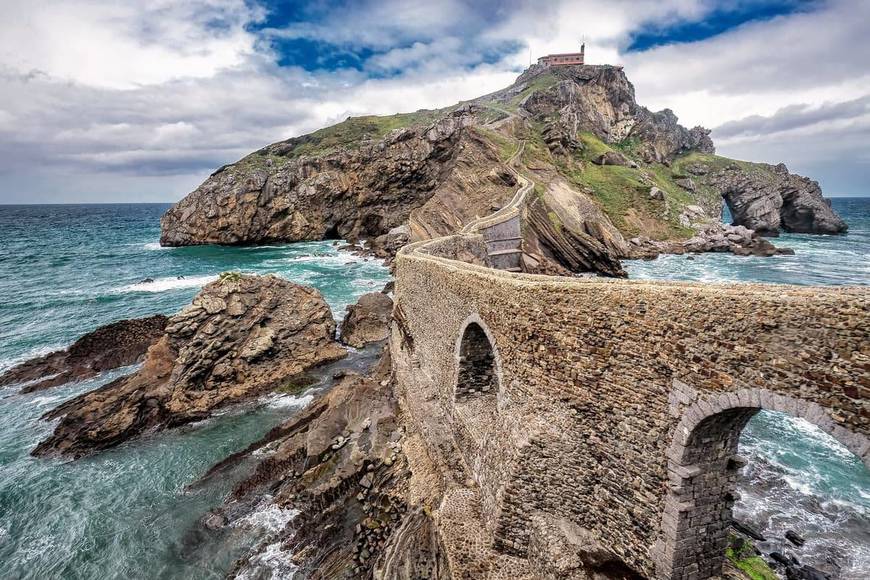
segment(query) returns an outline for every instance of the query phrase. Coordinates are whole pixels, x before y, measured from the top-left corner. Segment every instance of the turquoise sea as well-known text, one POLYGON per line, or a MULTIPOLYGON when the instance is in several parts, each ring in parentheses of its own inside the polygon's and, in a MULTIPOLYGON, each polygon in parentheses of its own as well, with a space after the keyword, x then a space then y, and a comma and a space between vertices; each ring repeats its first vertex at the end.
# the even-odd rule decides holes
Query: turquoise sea
MULTIPOLYGON (((201 423, 142 438, 96 456, 74 462, 30 458, 29 452, 53 427, 38 417, 68 398, 95 387, 130 369, 123 369, 94 380, 21 396, 14 387, 0 388, 0 578, 187 578, 223 578, 233 560, 257 540, 266 538, 293 514, 265 508, 230 530, 214 534, 196 523, 209 508, 219 505, 234 481, 232 473, 189 488, 212 464, 254 440, 311 400, 311 395, 269 397, 224 412, 201 423)), ((158 247, 159 217, 168 205, 0 206, 0 370, 29 357, 65 346, 82 334, 113 320, 179 310, 207 282, 226 270, 277 274, 321 289, 337 319, 360 294, 382 288, 390 274, 380 263, 340 251, 331 241, 242 248, 205 247, 166 249, 158 247)), ((870 474, 856 458, 810 424, 780 415, 762 412, 749 424, 740 443, 750 459, 736 515, 767 532, 775 543, 788 528, 807 536, 807 546, 794 552, 800 559, 845 578, 870 578, 870 474)), ((834 199, 834 206, 852 227, 848 236, 783 236, 774 243, 795 248, 795 257, 741 258, 704 254, 693 260, 675 256, 626 264, 631 277, 780 282, 802 284, 870 284, 870 199, 834 199)), ((341 364, 359 365, 362 353, 341 364)))

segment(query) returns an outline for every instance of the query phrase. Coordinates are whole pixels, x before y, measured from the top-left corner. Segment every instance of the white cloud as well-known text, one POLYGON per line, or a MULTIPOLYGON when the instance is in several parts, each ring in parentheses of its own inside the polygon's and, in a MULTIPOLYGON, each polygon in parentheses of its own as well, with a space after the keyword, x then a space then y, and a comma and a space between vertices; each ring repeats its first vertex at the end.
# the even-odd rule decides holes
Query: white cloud
POLYGON ((6 68, 19 72, 41 71, 51 77, 94 86, 129 89, 144 85, 161 83, 178 78, 208 78, 222 69, 241 65, 254 51, 255 37, 244 29, 245 24, 262 17, 263 11, 251 8, 242 0, 191 0, 180 2, 169 0, 152 0, 148 2, 115 2, 107 0, 88 0, 72 2, 61 0, 3 0, 4 19, 0 19, 0 61, 6 68))
POLYGON ((850 104, 870 96, 870 72, 861 56, 870 53, 870 40, 861 28, 870 18, 870 2, 833 0, 821 11, 751 24, 704 41, 625 54, 632 32, 702 18, 716 7, 714 0, 597 0, 542 3, 529 0, 470 2, 456 0, 357 2, 325 14, 323 22, 257 32, 252 24, 262 22, 266 12, 243 0, 161 0, 140 3, 93 0, 33 2, 2 0, 4 19, 0 23, 0 201, 51 200, 64 192, 90 201, 96 193, 176 200, 216 167, 264 145, 358 114, 383 114, 444 106, 509 85, 529 58, 527 46, 537 55, 574 48, 585 35, 589 63, 623 63, 642 103, 653 109, 672 107, 684 124, 720 127, 719 151, 739 157, 785 162, 845 191, 866 187, 866 145, 866 117, 845 116, 850 104), (301 38, 334 43, 346 51, 364 47, 378 51, 361 70, 315 71, 277 66, 274 39, 301 38), (836 172, 815 159, 837 159, 836 172), (800 127, 783 128, 789 114, 800 127), (485 61, 478 54, 493 51, 485 61))

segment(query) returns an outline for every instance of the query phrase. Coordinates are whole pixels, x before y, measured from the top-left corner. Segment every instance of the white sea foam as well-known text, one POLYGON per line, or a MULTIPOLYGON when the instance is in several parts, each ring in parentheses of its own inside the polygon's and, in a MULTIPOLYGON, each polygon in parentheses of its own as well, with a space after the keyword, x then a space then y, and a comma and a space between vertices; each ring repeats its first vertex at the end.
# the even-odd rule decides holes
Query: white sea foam
POLYGON ((245 529, 257 529, 269 534, 274 534, 282 531, 291 520, 299 514, 298 510, 287 508, 282 508, 272 503, 272 498, 267 496, 264 502, 260 504, 258 508, 249 514, 237 520, 233 523, 233 527, 245 529))
POLYGON ((178 289, 200 287, 217 279, 217 276, 209 275, 211 276, 195 276, 179 278, 174 277, 158 278, 151 281, 145 281, 120 287, 117 291, 125 293, 130 292, 146 292, 155 293, 178 289))
POLYGON ((292 580, 298 568, 290 561, 292 554, 282 549, 282 543, 278 541, 267 545, 258 553, 250 557, 245 567, 236 574, 236 580, 252 580, 267 577, 273 580, 292 580))
POLYGON ((364 263, 364 258, 348 252, 341 252, 334 254, 322 254, 306 255, 281 259, 276 261, 276 263, 314 263, 320 265, 332 265, 341 266, 353 263, 364 263))
POLYGON ((277 449, 280 445, 280 441, 273 441, 251 452, 251 456, 265 456, 273 454, 277 449))
POLYGON ((161 246, 159 242, 150 242, 143 245, 143 248, 147 250, 167 250, 172 249, 171 247, 161 246))
POLYGON ((9 359, 0 361, 0 373, 26 361, 46 355, 52 352, 66 348, 68 345, 57 345, 53 346, 46 346, 33 349, 19 356, 9 359))
POLYGON ((260 399, 260 402, 265 404, 267 407, 276 409, 283 408, 304 408, 310 404, 314 397, 312 394, 308 394, 300 396, 285 394, 271 394, 260 399))

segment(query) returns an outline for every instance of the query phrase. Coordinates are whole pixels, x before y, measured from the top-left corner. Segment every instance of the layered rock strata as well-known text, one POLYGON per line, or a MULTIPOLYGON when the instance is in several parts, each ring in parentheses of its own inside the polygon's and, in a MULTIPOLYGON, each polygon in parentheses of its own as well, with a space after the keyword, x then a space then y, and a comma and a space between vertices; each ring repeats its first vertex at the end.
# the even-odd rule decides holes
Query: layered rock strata
POLYGON ((251 474, 236 486, 227 504, 205 517, 204 521, 231 525, 235 518, 244 517, 244 505, 256 504, 256 498, 267 493, 275 506, 300 512, 269 544, 258 547, 237 562, 231 575, 255 576, 269 571, 261 569, 259 554, 266 550, 279 551, 298 568, 296 574, 309 579, 353 578, 420 579, 446 580, 452 577, 439 544, 437 528, 411 489, 411 470, 402 445, 399 411, 392 387, 389 351, 385 353, 367 375, 351 373, 339 377, 336 385, 299 414, 281 424, 243 453, 214 467, 211 477, 253 453, 262 458, 251 474))
POLYGON ((204 287, 189 306, 169 319, 164 335, 149 349, 140 370, 75 398, 46 414, 45 419, 61 419, 54 433, 35 448, 34 455, 64 454, 76 457, 116 445, 145 431, 175 426, 204 418, 217 408, 287 384, 310 368, 344 357, 347 351, 334 341, 335 323, 328 307, 318 291, 275 277, 244 276, 231 273, 204 287))
POLYGON ((161 314, 144 318, 118 321, 98 328, 82 336, 68 348, 26 361, 0 374, 0 385, 25 384, 21 392, 33 392, 68 383, 88 379, 106 371, 133 364, 140 361, 149 347, 162 336, 168 319, 161 314))
POLYGON ((508 204, 519 186, 509 164, 534 181, 536 195, 529 197, 526 271, 544 273, 594 272, 608 277, 625 275, 619 260, 634 257, 634 249, 624 240, 641 236, 673 248, 702 232, 686 216, 687 208, 700 207, 708 220, 719 221, 726 202, 737 225, 765 236, 781 232, 842 233, 847 227, 823 198, 817 182, 789 173, 785 167, 734 161, 717 156, 708 129, 682 127, 671 110, 652 112, 636 102, 634 89, 620 66, 530 67, 513 85, 460 106, 391 116, 352 118, 314 133, 271 145, 217 171, 162 218, 162 245, 239 244, 342 238, 355 242, 366 238, 370 252, 389 261, 405 243, 447 235, 508 204), (581 206, 596 210, 583 212, 582 219, 565 219, 566 209, 581 206))
POLYGON ((825 234, 839 234, 847 231, 848 226, 832 209, 829 202, 823 198, 819 183, 803 176, 790 173, 784 164, 772 165, 761 164, 755 168, 742 168, 736 164, 730 164, 722 170, 706 175, 706 181, 721 192, 731 212, 734 224, 743 225, 763 235, 776 235, 782 232, 825 234))

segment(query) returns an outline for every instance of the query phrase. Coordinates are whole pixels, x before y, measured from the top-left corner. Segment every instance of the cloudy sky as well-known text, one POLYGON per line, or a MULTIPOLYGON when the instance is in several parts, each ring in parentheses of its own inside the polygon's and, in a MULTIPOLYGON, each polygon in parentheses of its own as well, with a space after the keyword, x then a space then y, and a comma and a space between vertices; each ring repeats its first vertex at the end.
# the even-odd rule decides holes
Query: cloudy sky
POLYGON ((827 195, 870 195, 870 33, 870 0, 473 0, 283 2, 275 0, 0 0, 0 203, 132 201, 176 201, 216 168, 268 143, 310 131, 353 115, 390 113, 443 106, 507 86, 528 63, 530 56, 573 50, 585 36, 589 63, 621 63, 635 86, 639 102, 654 110, 671 107, 685 124, 712 127, 719 153, 743 159, 788 163, 790 169, 819 179, 827 195))

